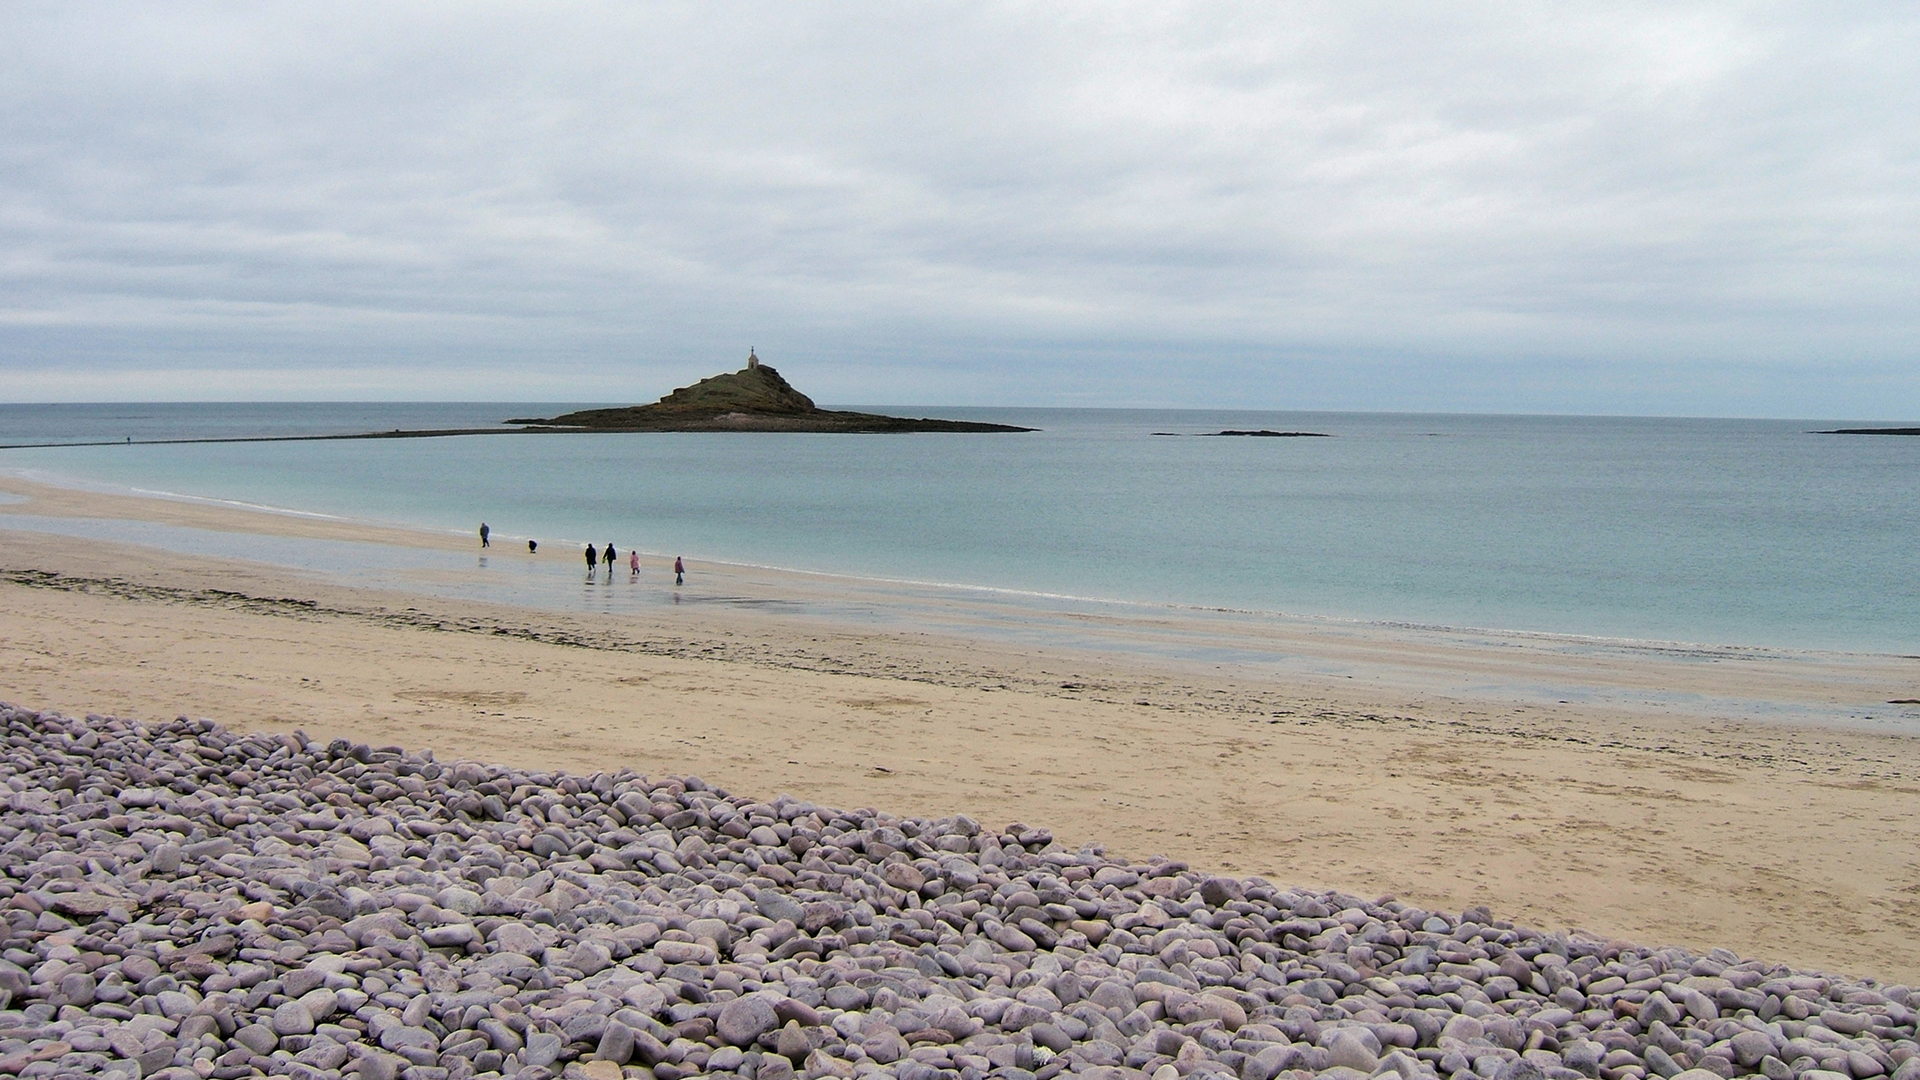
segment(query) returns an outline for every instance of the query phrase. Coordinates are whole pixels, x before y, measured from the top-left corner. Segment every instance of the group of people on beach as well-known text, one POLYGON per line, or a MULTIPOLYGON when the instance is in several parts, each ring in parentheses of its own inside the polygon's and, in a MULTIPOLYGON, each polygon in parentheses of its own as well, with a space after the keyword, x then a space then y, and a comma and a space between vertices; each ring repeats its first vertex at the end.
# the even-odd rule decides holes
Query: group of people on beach
MULTIPOLYGON (((618 557, 618 553, 613 543, 608 541, 603 552, 590 543, 586 545, 584 555, 589 581, 596 577, 599 565, 605 564, 608 579, 611 583, 618 557)), ((631 580, 637 580, 640 573, 640 558, 637 551, 631 550, 627 553, 631 580)), ((685 568, 683 558, 676 555, 673 566, 676 585, 684 585, 685 568)), ((478 529, 482 549, 490 548, 491 528, 483 521, 478 529)), ((528 553, 537 553, 537 541, 528 539, 528 553)))
MULTIPOLYGON (((599 551, 590 543, 585 546, 584 555, 587 568, 587 576, 590 581, 596 576, 597 565, 604 564, 607 572, 607 580, 611 582, 619 556, 614 544, 608 541, 603 552, 599 551)), ((639 552, 630 549, 628 553, 628 564, 630 571, 630 580, 638 580, 641 568, 639 552)), ((683 558, 676 556, 673 566, 676 585, 683 585, 685 569, 683 558)))

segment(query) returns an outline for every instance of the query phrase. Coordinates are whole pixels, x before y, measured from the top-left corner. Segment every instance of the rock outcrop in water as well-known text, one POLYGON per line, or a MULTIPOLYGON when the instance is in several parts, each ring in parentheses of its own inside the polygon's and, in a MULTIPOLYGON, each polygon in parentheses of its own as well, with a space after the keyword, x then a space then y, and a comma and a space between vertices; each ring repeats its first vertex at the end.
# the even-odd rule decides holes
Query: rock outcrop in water
POLYGON ((296 734, 233 734, 204 719, 154 723, 0 708, 0 912, 0 1075, 186 1080, 357 1075, 362 1080, 495 1078, 913 1080, 1306 1080, 1527 1080, 1920 1079, 1911 993, 1760 962, 1517 928, 1479 907, 1457 915, 1208 874, 1168 860, 1137 862, 1057 847, 1042 828, 984 828, 962 815, 930 820, 731 795, 693 778, 532 773, 296 734))
MULTIPOLYGON (((1268 438, 1327 438, 1331 436, 1326 433, 1299 431, 1280 431, 1269 429, 1247 430, 1228 429, 1217 432, 1195 434, 1190 437, 1245 437, 1268 438)), ((1186 433, 1164 432, 1153 432, 1153 436, 1184 437, 1186 433)))
POLYGON ((750 353, 748 366, 738 371, 717 375, 678 389, 649 405, 583 410, 547 419, 515 419, 507 422, 539 430, 602 431, 762 431, 878 433, 942 432, 1018 432, 1032 429, 1007 425, 922 418, 907 418, 818 408, 811 399, 791 386, 774 368, 762 364, 750 353))

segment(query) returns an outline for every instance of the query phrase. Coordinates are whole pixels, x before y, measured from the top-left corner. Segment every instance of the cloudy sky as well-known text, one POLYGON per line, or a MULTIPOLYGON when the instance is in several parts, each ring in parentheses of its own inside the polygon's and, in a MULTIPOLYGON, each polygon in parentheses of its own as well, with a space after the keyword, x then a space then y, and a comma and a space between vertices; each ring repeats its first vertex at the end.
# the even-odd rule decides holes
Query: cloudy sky
POLYGON ((1137 4, 335 3, 325 5, 10 3, 0 10, 0 401, 199 399, 645 400, 758 352, 819 400, 837 403, 1203 406, 1920 419, 1920 4, 1172 3, 1137 4))

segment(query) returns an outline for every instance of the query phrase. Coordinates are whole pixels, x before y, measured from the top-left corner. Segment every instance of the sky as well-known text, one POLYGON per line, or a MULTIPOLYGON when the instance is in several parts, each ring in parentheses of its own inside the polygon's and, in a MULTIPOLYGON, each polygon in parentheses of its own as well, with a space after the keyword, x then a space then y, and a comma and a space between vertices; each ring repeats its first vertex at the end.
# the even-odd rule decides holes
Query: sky
POLYGON ((0 401, 273 400, 645 401, 757 354, 822 403, 1263 408, 1920 419, 1920 4, 1898 3, 1047 3, 11 3, 0 8, 0 401))

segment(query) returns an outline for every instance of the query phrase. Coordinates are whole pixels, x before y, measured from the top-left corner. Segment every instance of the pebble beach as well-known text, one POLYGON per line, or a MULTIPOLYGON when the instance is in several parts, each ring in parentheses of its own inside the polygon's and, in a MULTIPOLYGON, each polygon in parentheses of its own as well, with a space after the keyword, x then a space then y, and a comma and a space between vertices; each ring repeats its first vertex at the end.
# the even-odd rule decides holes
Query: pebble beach
POLYGON ((0 818, 0 897, 7 923, 0 977, 0 1075, 200 1078, 360 1076, 366 1080, 492 1078, 899 1077, 903 1080, 1379 1077, 1505 1080, 1920 1077, 1910 990, 1753 960, 1521 927, 1482 907, 1453 913, 1222 874, 1162 858, 1138 863, 1091 845, 1069 850, 1044 829, 735 795, 693 777, 527 771, 291 732, 238 734, 202 718, 161 723, 4 707, 6 806, 0 818))

